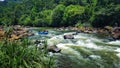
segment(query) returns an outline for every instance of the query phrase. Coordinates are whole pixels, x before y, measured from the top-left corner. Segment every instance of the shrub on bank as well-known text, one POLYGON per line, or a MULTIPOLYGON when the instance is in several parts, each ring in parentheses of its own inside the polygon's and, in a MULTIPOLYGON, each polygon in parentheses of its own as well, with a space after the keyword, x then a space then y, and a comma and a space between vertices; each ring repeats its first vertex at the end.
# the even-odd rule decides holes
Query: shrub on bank
POLYGON ((38 49, 37 47, 30 44, 28 40, 24 39, 25 40, 21 40, 13 41, 11 42, 6 40, 2 41, 0 41, 0 68, 54 68, 54 61, 53 57, 48 55, 47 52, 46 48, 42 50, 38 49))

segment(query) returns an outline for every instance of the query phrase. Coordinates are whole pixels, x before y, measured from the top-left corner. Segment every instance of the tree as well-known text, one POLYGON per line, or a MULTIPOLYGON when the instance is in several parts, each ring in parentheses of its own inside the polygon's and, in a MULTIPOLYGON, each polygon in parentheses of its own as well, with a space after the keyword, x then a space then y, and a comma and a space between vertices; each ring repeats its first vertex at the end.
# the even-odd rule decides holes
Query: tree
POLYGON ((73 25, 77 23, 80 19, 79 18, 84 12, 85 11, 84 7, 83 7, 79 5, 69 5, 71 6, 67 6, 65 9, 63 19, 65 23, 65 26, 73 25))
POLYGON ((82 1, 84 0, 60 0, 60 4, 64 4, 64 5, 68 6, 72 4, 73 5, 84 5, 86 0, 82 1))
POLYGON ((119 17, 120 19, 120 5, 110 5, 105 8, 98 9, 100 10, 95 13, 95 16, 96 14, 95 19, 92 24, 94 27, 103 27, 108 25, 112 25, 112 26, 116 24, 114 23, 118 23, 118 25, 120 25, 119 21, 120 23, 119 17))
POLYGON ((90 6, 89 5, 90 10, 89 8, 90 11, 89 12, 91 13, 91 17, 90 17, 88 22, 92 23, 94 21, 95 17, 95 11, 97 4, 98 0, 89 0, 90 6))
POLYGON ((52 10, 44 10, 42 11, 36 16, 33 24, 35 24, 37 26, 50 26, 51 24, 51 14, 52 10))
POLYGON ((28 26, 32 25, 31 17, 27 15, 22 15, 20 19, 19 20, 19 24, 24 25, 30 25, 28 26))
POLYGON ((55 27, 62 26, 63 26, 62 20, 64 20, 62 18, 64 13, 65 7, 66 6, 59 4, 61 5, 59 5, 55 7, 57 8, 53 9, 52 16, 52 26, 57 26, 55 27))

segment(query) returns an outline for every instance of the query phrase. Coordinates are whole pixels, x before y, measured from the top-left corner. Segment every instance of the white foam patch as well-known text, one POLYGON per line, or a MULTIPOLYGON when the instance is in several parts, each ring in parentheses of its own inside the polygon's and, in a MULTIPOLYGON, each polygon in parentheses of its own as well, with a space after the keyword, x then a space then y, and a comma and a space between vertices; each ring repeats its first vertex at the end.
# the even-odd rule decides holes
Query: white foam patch
POLYGON ((120 48, 118 48, 115 50, 113 51, 120 52, 120 48))
POLYGON ((120 58, 120 48, 117 48, 117 49, 113 51, 118 52, 116 55, 117 56, 120 58))
POLYGON ((106 43, 109 44, 116 45, 120 45, 120 40, 115 40, 117 41, 113 41, 106 43))
POLYGON ((59 44, 63 39, 61 35, 57 36, 55 36, 47 40, 47 44, 50 46, 59 44))
POLYGON ((35 35, 39 35, 36 31, 35 35))
POLYGON ((91 38, 92 41, 97 42, 103 43, 102 40, 95 38, 91 38))
POLYGON ((59 43, 61 44, 55 45, 63 51, 60 52, 72 55, 74 55, 78 58, 82 58, 82 57, 79 52, 67 46, 73 46, 73 44, 65 44, 59 43))
POLYGON ((120 59, 120 53, 119 53, 117 54, 116 54, 120 59))
POLYGON ((101 57, 97 55, 90 55, 89 57, 96 59, 101 59, 101 57))
POLYGON ((73 37, 81 39, 87 39, 87 37, 79 35, 77 35, 73 37))
POLYGON ((82 41, 77 41, 76 44, 84 47, 96 49, 102 49, 102 48, 93 43, 89 40, 85 41, 86 42, 82 41))
POLYGON ((58 48, 66 50, 71 49, 69 46, 73 46, 75 44, 68 44, 70 43, 64 44, 61 43, 56 45, 58 48))

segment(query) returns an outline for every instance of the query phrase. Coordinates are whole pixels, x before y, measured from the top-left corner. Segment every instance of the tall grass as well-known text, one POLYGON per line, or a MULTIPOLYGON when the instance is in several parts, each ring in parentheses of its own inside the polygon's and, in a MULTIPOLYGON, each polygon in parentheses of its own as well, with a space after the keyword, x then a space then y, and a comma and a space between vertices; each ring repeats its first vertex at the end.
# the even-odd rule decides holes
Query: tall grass
POLYGON ((54 59, 53 57, 48 55, 47 52, 46 48, 42 49, 44 50, 39 49, 35 46, 30 44, 28 40, 27 39, 23 39, 21 40, 13 41, 11 42, 7 40, 0 41, 0 68, 54 68, 54 59))

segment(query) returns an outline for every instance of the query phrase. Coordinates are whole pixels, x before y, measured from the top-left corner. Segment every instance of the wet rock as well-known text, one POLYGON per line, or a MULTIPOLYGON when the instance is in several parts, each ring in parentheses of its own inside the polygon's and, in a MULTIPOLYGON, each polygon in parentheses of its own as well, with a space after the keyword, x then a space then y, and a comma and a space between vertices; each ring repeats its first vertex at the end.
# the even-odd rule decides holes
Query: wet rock
POLYGON ((14 25, 16 26, 12 26, 14 30, 19 31, 24 30, 24 27, 19 25, 14 25))
POLYGON ((109 31, 113 29, 114 28, 110 26, 106 26, 103 28, 109 31))
POLYGON ((45 40, 39 39, 34 39, 30 41, 32 42, 31 43, 36 45, 37 47, 41 49, 45 48, 45 40))
POLYGON ((78 30, 77 29, 76 34, 80 33, 84 33, 83 32, 82 30, 78 30))
POLYGON ((34 35, 31 31, 30 33, 29 30, 25 27, 18 25, 14 25, 16 26, 9 26, 8 29, 11 31, 7 31, 7 34, 6 32, 5 28, 6 29, 8 28, 6 27, 1 28, 0 26, 0 38, 7 38, 9 41, 9 39, 12 40, 17 40, 22 38, 22 37, 34 35))
POLYGON ((74 36, 71 34, 66 35, 62 36, 65 38, 63 39, 74 39, 74 36))
MULTIPOLYGON (((42 49, 46 48, 45 40, 32 40, 31 42, 36 45, 37 45, 38 48, 42 49)), ((55 45, 48 45, 47 43, 47 48, 48 52, 58 53, 62 50, 60 49, 55 45)))
POLYGON ((48 46, 47 48, 49 52, 58 53, 62 50, 60 49, 55 45, 52 46, 48 46))
POLYGON ((12 34, 10 40, 16 40, 20 39, 20 36, 18 36, 14 34, 12 34))
POLYGON ((93 33, 93 31, 91 30, 88 30, 84 31, 84 33, 93 33))
POLYGON ((111 31, 112 34, 112 38, 115 40, 120 40, 120 27, 115 27, 117 28, 113 28, 112 33, 111 31))
POLYGON ((79 33, 76 32, 71 35, 77 35, 79 33))
POLYGON ((36 39, 38 40, 34 40, 34 44, 44 43, 46 41, 41 39, 40 40, 36 39))

